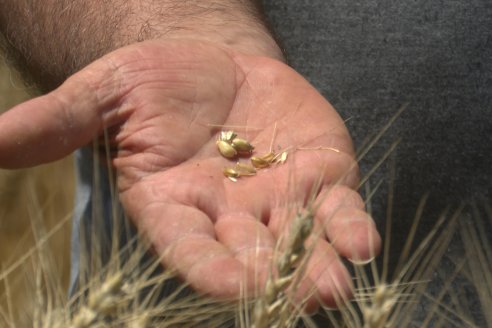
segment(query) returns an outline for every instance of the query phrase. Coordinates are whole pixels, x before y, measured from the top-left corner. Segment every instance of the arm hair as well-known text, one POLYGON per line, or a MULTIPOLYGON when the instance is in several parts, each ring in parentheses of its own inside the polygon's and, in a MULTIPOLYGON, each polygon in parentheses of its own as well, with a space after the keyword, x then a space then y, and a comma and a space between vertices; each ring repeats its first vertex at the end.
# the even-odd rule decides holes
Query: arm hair
POLYGON ((213 1, 195 0, 26 0, 0 0, 0 44, 8 59, 21 73, 26 82, 34 85, 44 92, 50 91, 60 85, 69 76, 103 55, 125 45, 150 39, 187 37, 216 42, 248 52, 256 52, 281 59, 282 55, 263 21, 260 1, 254 0, 217 0, 213 1))

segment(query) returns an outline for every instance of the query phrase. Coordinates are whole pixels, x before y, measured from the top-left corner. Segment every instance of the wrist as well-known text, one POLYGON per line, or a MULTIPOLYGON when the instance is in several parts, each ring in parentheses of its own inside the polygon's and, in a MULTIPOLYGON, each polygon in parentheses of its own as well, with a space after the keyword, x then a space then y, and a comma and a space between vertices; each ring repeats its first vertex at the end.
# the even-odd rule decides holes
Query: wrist
POLYGON ((260 9, 255 5, 255 1, 246 1, 216 0, 207 2, 207 6, 203 7, 191 1, 180 5, 161 4, 154 7, 143 8, 140 3, 137 8, 134 3, 131 12, 126 18, 128 22, 126 31, 122 30, 114 36, 119 39, 114 43, 122 46, 141 41, 156 39, 181 39, 203 41, 209 42, 244 54, 265 56, 284 61, 282 52, 264 22, 260 9), (164 15, 162 11, 170 12, 164 15), (153 14, 157 9, 159 13, 153 14))
POLYGON ((158 39, 169 40, 190 40, 205 41, 216 45, 220 47, 232 50, 243 54, 263 56, 273 58, 281 61, 285 61, 285 59, 282 52, 273 38, 273 37, 265 32, 260 31, 230 28, 229 30, 224 33, 218 34, 219 33, 200 31, 189 31, 169 34, 161 37, 158 39))
POLYGON ((66 78, 109 52, 130 44, 146 40, 165 39, 190 39, 200 41, 207 41, 242 53, 267 56, 282 60, 283 55, 264 23, 257 0, 192 0, 188 1, 176 0, 111 0, 101 1, 97 0, 75 1, 69 6, 59 1, 37 1, 17 0, 5 2, 5 10, 0 11, 0 32, 5 36, 4 43, 0 37, 0 45, 4 44, 9 53, 10 61, 15 64, 25 79, 35 84, 44 92, 52 90, 61 84, 66 78))

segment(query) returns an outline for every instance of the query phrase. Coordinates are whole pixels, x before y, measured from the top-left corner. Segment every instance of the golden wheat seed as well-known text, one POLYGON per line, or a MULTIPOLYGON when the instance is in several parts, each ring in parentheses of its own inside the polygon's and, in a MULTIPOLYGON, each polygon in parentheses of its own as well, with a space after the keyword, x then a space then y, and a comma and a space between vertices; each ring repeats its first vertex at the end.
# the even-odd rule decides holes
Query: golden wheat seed
POLYGON ((238 163, 233 167, 227 167, 223 169, 223 173, 226 177, 235 182, 236 182, 238 177, 245 176, 252 176, 256 174, 256 169, 253 167, 247 164, 242 163, 238 163))
POLYGON ((223 174, 229 179, 234 182, 237 182, 237 178, 244 176, 254 176, 256 173, 256 169, 250 165, 242 163, 237 163, 234 167, 230 167, 226 168, 223 169, 223 174))
POLYGON ((252 165, 256 168, 265 168, 269 166, 270 164, 271 163, 267 161, 260 157, 252 156, 251 159, 252 165))
POLYGON ((237 154, 237 152, 232 145, 223 140, 218 140, 216 143, 220 154, 226 158, 234 158, 237 154))
POLYGON ((249 164, 237 162, 234 168, 238 173, 239 171, 240 176, 250 176, 255 175, 257 171, 255 167, 249 164))
POLYGON ((276 155, 272 152, 271 152, 261 156, 252 156, 251 159, 252 165, 256 168, 266 168, 270 166, 274 160, 276 155))
POLYGON ((229 168, 224 168, 223 172, 226 177, 231 178, 236 178, 240 177, 240 172, 239 172, 234 168, 227 167, 229 168))
POLYGON ((286 151, 284 151, 276 155, 273 161, 278 164, 282 164, 287 160, 288 152, 286 151))
POLYGON ((231 143, 231 144, 238 153, 243 154, 251 154, 254 148, 247 140, 239 138, 234 138, 231 143))
POLYGON ((237 135, 234 131, 230 130, 228 131, 221 131, 219 136, 219 140, 224 141, 228 143, 231 143, 233 139, 235 139, 237 135))

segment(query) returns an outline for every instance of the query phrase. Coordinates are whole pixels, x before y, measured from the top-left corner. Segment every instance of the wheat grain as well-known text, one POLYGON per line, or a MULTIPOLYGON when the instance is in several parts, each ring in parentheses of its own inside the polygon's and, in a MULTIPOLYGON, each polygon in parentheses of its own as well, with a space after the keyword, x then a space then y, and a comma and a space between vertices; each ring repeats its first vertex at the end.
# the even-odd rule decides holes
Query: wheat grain
MULTIPOLYGON (((174 272, 167 270, 155 275, 154 271, 159 267, 161 262, 159 258, 144 261, 150 245, 142 238, 132 239, 126 244, 121 245, 113 239, 109 260, 103 260, 98 256, 105 247, 97 243, 100 235, 93 235, 92 243, 84 256, 78 293, 67 297, 60 297, 61 284, 50 277, 56 274, 46 251, 47 240, 51 233, 36 226, 34 230, 38 231, 36 251, 25 257, 29 262, 33 256, 39 258, 42 265, 37 267, 34 282, 35 306, 28 325, 34 327, 129 327, 133 328, 156 327, 215 327, 237 325, 244 327, 293 327, 303 318, 308 326, 315 326, 291 300, 304 276, 303 268, 310 254, 305 244, 307 239, 313 236, 313 206, 309 201, 307 207, 294 215, 289 232, 282 241, 282 251, 274 258, 271 272, 265 286, 265 292, 252 300, 244 299, 240 301, 241 308, 235 303, 214 300, 194 294, 183 284, 162 296, 166 285, 175 280, 174 272)), ((437 296, 428 294, 426 290, 453 236, 453 230, 460 214, 456 213, 444 229, 447 215, 443 215, 428 237, 416 248, 411 247, 422 212, 424 201, 417 211, 414 227, 410 228, 409 239, 402 252, 402 258, 391 279, 386 267, 377 271, 374 261, 365 266, 355 265, 357 289, 354 301, 348 304, 343 298, 339 300, 340 310, 339 314, 326 309, 326 315, 335 326, 376 328, 385 327, 408 327, 414 324, 418 304, 423 300, 430 303, 430 310, 420 322, 425 326, 479 326, 471 315, 462 299, 463 292, 453 292, 451 282, 461 273, 475 284, 482 306, 487 325, 491 325, 492 293, 490 289, 492 276, 490 262, 492 255, 482 228, 473 228, 467 224, 461 230, 466 249, 466 261, 458 261, 454 272, 437 296), (337 315, 342 316, 342 321, 338 320, 337 315), (448 296, 453 302, 446 301, 448 296)), ((9 304, 6 309, 0 307, 0 325, 8 327, 18 327, 13 310, 13 305, 9 304)), ((0 277, 6 287, 7 300, 11 295, 9 275, 13 268, 6 267, 0 277)), ((126 218, 113 218, 113 238, 121 233, 120 227, 128 224, 126 218)), ((392 147, 383 160, 392 152, 392 147)), ((94 233, 95 227, 88 234, 94 233)))

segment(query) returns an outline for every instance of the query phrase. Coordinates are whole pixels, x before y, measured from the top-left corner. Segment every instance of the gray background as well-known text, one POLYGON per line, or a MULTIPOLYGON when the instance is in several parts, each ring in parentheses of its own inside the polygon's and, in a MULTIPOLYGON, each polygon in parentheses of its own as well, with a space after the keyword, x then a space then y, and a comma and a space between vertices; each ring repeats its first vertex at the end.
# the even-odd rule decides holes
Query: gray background
MULTIPOLYGON (((309 80, 335 107, 344 119, 351 118, 347 123, 357 148, 378 131, 405 104, 409 105, 376 146, 361 162, 362 174, 367 173, 393 142, 401 138, 393 163, 388 160, 370 179, 372 185, 382 179, 383 186, 372 200, 373 214, 382 232, 386 212, 390 167, 395 168, 392 245, 391 262, 394 266, 420 200, 426 192, 430 195, 418 235, 423 236, 447 207, 453 212, 463 203, 467 204, 464 213, 465 219, 473 219, 471 204, 491 204, 492 197, 492 2, 472 0, 425 1, 421 0, 339 0, 327 1, 267 0, 264 4, 268 21, 287 55, 289 63, 309 80)), ((463 255, 463 248, 453 241, 447 255, 450 260, 463 255)), ((470 306, 478 312, 474 315, 480 327, 484 323, 479 318, 480 306, 470 306)), ((444 271, 452 272, 455 265, 443 262, 444 271)), ((436 294, 440 285, 437 281, 432 286, 430 292, 436 294)), ((424 314, 426 305, 422 303, 420 312, 424 314)), ((476 299, 472 296, 469 302, 476 305, 476 299)), ((453 287, 458 290, 457 281, 453 287)))
MULTIPOLYGON (((430 192, 428 216, 436 216, 447 206, 455 206, 462 201, 491 201, 492 178, 492 1, 427 1, 419 0, 403 1, 387 0, 373 1, 349 0, 319 1, 270 0, 264 2, 267 18, 284 49, 291 65, 308 79, 336 108, 343 118, 351 118, 348 125, 357 147, 369 136, 376 132, 407 102, 409 107, 385 135, 378 145, 362 162, 362 171, 367 172, 393 141, 402 138, 396 155, 395 212, 398 219, 411 218, 423 193, 430 192)), ((387 165, 375 175, 372 181, 388 177, 387 165)), ((384 193, 380 192, 373 203, 377 210, 382 207, 384 193)), ((375 212, 375 216, 382 216, 380 212, 375 212)))

